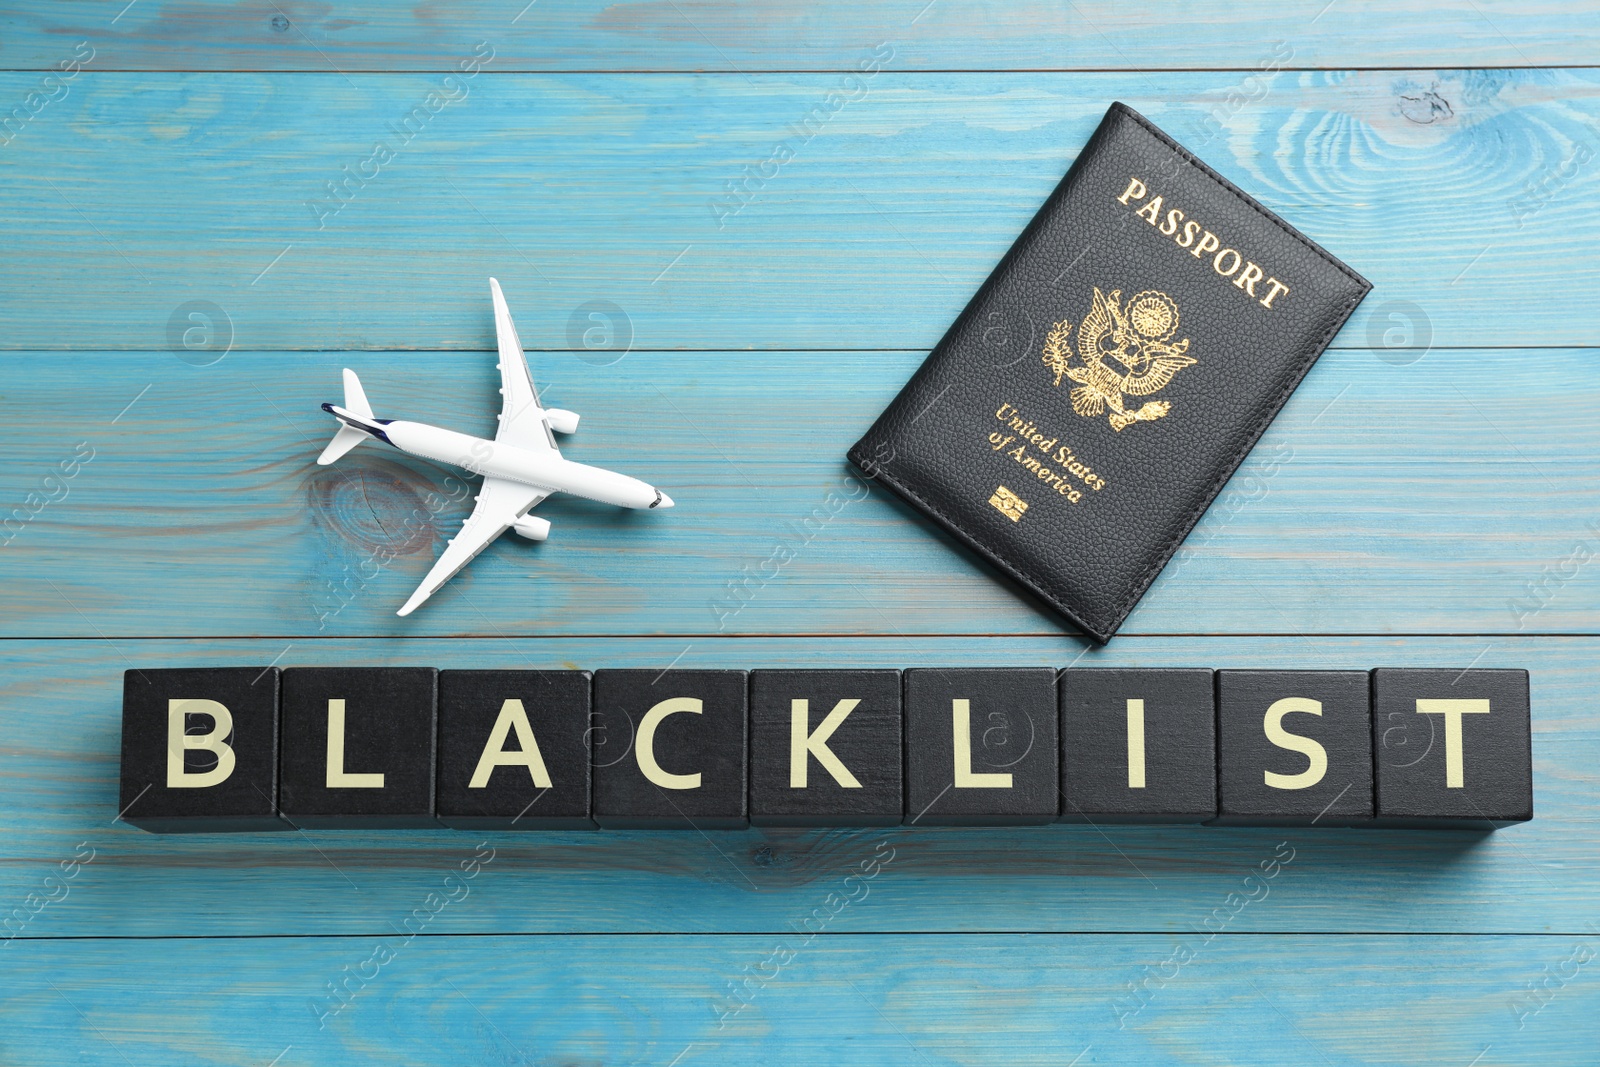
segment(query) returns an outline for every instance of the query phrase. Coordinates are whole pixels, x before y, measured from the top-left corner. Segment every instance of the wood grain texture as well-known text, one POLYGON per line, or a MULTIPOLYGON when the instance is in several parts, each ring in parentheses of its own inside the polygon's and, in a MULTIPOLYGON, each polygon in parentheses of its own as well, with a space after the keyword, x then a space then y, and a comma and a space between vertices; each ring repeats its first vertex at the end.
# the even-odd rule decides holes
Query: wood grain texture
POLYGON ((380 934, 487 840, 500 856, 467 907, 447 909, 428 926, 433 933, 754 932, 786 930, 833 894, 857 891, 843 879, 883 847, 896 853, 871 892, 829 925, 847 931, 1187 931, 1199 926, 1285 840, 1294 856, 1274 882, 1270 898, 1229 922, 1230 931, 1573 933, 1600 919, 1600 872, 1593 855, 1600 720, 1592 699, 1592 669, 1600 644, 1595 638, 1415 639, 1122 638, 1082 659, 1068 642, 1042 638, 940 639, 458 639, 273 641, 0 641, 0 698, 8 723, 0 761, 0 817, 6 827, 5 863, 0 864, 0 920, 38 891, 60 895, 15 931, 23 937, 380 934), (1536 819, 1490 835, 1451 832, 1059 826, 1018 829, 588 833, 343 832, 162 838, 118 825, 116 744, 121 674, 130 667, 232 665, 274 660, 283 665, 426 665, 461 668, 678 668, 1018 666, 1174 666, 1359 669, 1377 665, 1523 667, 1532 671, 1536 819), (44 882, 84 847, 94 853, 64 894, 44 882))
POLYGON ((144 0, 58 0, 0 14, 0 68, 49 69, 77 40, 93 40, 107 68, 165 70, 367 71, 449 69, 457 55, 482 39, 494 43, 506 70, 659 70, 737 72, 852 68, 861 54, 882 41, 892 42, 905 69, 965 70, 1255 68, 1279 41, 1292 46, 1295 67, 1549 66, 1592 63, 1597 14, 1584 6, 1492 0, 1443 7, 1420 1, 1302 0, 1266 5, 1207 0, 1137 6, 1024 0, 998 5, 972 0, 896 0, 861 5, 835 0, 799 5, 776 0, 638 0, 605 4, 574 0, 480 0, 442 4, 294 0, 144 0))
MULTIPOLYGON (((340 366, 358 370, 379 413, 489 434, 497 397, 491 354, 235 353, 201 368, 164 353, 0 355, 7 417, 0 426, 0 517, 10 513, 0 564, 9 610, 0 616, 0 633, 12 636, 486 635, 1059 633, 1063 624, 1017 595, 906 508, 851 474, 842 456, 913 371, 922 353, 638 353, 604 368, 566 352, 536 355, 534 372, 549 399, 584 415, 565 454, 632 473, 667 488, 680 505, 669 513, 629 513, 558 497, 539 511, 555 524, 546 543, 504 537, 412 617, 393 615, 470 508, 468 485, 448 470, 371 443, 330 469, 313 464, 333 423, 317 406, 337 397, 340 366), (84 443, 94 454, 70 479, 57 471, 84 443)), ((1600 574, 1588 559, 1600 530, 1581 505, 1600 494, 1600 424, 1579 414, 1600 402, 1591 350, 1436 350, 1403 367, 1362 352, 1327 353, 1128 623, 1126 633, 1593 633, 1600 574)))
MULTIPOLYGON (((591 300, 608 300, 627 315, 632 346, 647 349, 931 348, 1045 199, 1113 100, 1123 99, 1376 283, 1376 290, 1337 338, 1340 347, 1590 345, 1600 325, 1600 303, 1567 298, 1600 236, 1600 217, 1582 207, 1600 196, 1596 134, 1600 76, 1590 70, 1284 73, 1242 92, 1238 73, 1140 74, 877 74, 854 101, 806 121, 843 82, 832 73, 740 77, 495 73, 449 84, 441 74, 83 73, 0 146, 0 171, 12 209, 0 222, 16 298, 0 304, 0 347, 162 350, 178 346, 185 302, 207 300, 224 310, 236 349, 479 349, 490 346, 483 279, 500 277, 529 347, 578 348, 573 315, 591 300), (419 107, 410 136, 394 132, 419 107), (777 163, 780 141, 795 157, 777 163)), ((38 74, 0 74, 0 100, 28 101, 38 74)))
POLYGON ((0 12, 0 809, 0 1063, 511 1063, 1592 1064, 1598 1035, 1593 955, 1600 943, 1597 482, 1594 359, 1600 304, 1584 298, 1598 240, 1596 8, 1515 0, 1165 4, 665 0, 390 4, 370 0, 60 0, 0 12), (1167 828, 484 835, 439 831, 158 838, 115 824, 119 677, 126 667, 273 661, 507 668, 1015 665, 1271 667, 1500 666, 1532 670, 1536 819, 1496 834, 1167 828), (854 490, 841 455, 916 366, 1037 209, 1114 98, 1133 105, 1378 285, 1117 640, 1091 652, 880 493, 854 490), (493 404, 486 276, 501 278, 547 395, 585 416, 568 454, 647 476, 681 502, 668 516, 619 515, 558 499, 550 542, 497 544, 411 620, 392 616, 466 506, 467 488, 435 467, 366 447, 330 471, 314 467, 339 366, 359 369, 380 412, 487 431, 493 404), (779 544, 799 542, 795 561, 752 584, 779 544), (569 352, 608 324, 620 352, 569 352), (883 70, 857 87, 845 75, 876 53, 883 70), (62 84, 45 74, 77 56, 85 70, 62 84))
POLYGON ((1592 1062, 1593 964, 1570 962, 1600 942, 1596 935, 1510 938, 1233 936, 962 936, 804 937, 786 931, 760 937, 403 938, 393 933, 334 939, 177 941, 162 945, 163 966, 149 969, 151 945, 139 942, 35 943, 10 947, 0 1009, 11 1018, 0 1044, 9 1062, 127 1065, 189 1063, 296 1066, 328 1062, 541 1064, 632 1063, 1070 1064, 1333 1065, 1578 1065, 1592 1062), (1526 986, 1577 966, 1576 977, 1534 1002, 1526 986), (348 982, 347 1006, 329 1016, 329 984, 348 982), (1146 983, 1143 1008, 1132 1011, 1130 983, 1146 983), (1188 949, 1194 958, 1174 965, 1174 953, 1188 949))

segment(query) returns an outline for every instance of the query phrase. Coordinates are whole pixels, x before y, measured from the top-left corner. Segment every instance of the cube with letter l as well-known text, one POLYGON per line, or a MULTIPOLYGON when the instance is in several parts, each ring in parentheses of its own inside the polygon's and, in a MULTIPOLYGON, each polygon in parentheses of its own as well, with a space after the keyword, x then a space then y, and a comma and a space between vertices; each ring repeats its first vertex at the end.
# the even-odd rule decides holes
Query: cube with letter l
POLYGON ((431 668, 286 668, 282 673, 281 812, 299 827, 334 829, 437 827, 434 802, 438 670, 431 668))
POLYGON ((905 671, 904 696, 906 763, 907 824, 922 826, 959 825, 1021 825, 1053 822, 1059 814, 1058 727, 1056 672, 1053 668, 919 668, 905 671))

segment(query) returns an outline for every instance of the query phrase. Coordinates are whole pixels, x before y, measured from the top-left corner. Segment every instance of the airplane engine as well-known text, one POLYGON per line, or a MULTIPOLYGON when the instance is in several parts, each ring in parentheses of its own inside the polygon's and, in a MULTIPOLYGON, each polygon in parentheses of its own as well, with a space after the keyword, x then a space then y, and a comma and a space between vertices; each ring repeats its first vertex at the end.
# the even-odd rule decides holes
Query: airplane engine
POLYGON ((576 431, 580 418, 579 414, 563 409, 547 409, 545 412, 546 420, 553 431, 564 434, 570 434, 576 431))
POLYGON ((547 539, 552 525, 548 520, 534 516, 524 516, 514 522, 513 529, 519 535, 530 540, 541 541, 547 539))

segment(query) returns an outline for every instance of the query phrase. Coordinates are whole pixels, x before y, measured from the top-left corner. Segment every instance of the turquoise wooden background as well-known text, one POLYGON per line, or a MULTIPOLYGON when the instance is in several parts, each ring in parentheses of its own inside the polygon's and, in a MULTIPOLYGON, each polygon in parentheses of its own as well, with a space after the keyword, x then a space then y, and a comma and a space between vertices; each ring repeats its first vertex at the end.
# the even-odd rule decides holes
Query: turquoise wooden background
POLYGON ((667 0, 615 3, 70 0, 0 9, 0 514, 23 514, 0 534, 0 917, 0 1064, 423 1063, 1592 1064, 1600 1057, 1600 715, 1594 706, 1600 643, 1600 435, 1597 7, 1506 0, 1143 4, 667 0), (120 675, 126 667, 265 662, 527 667, 997 664, 1266 666, 1483 665, 1532 670, 1537 820, 1495 835, 1172 829, 509 835, 313 833, 174 840, 115 826, 120 675), (884 496, 855 488, 842 453, 913 369, 1047 194, 1113 98, 1127 101, 1376 282, 1369 297, 1114 643, 1091 652, 884 496), (443 470, 367 449, 330 471, 315 467, 341 365, 360 370, 380 413, 492 426, 490 273, 502 279, 547 396, 585 416, 569 452, 668 487, 681 506, 659 523, 557 499, 549 543, 498 543, 414 618, 392 615, 466 508, 443 470), (732 214, 727 189, 841 86, 851 98, 732 214), (334 214, 325 195, 433 91, 449 101, 334 214), (568 324, 590 301, 609 301, 625 351, 575 351, 568 324), (730 591, 785 542, 799 553, 743 600, 730 591), (1252 898, 1244 876, 1277 857, 1268 893, 1252 898), (877 50, 882 72, 845 82, 877 50), (866 895, 842 882, 869 864, 866 895))

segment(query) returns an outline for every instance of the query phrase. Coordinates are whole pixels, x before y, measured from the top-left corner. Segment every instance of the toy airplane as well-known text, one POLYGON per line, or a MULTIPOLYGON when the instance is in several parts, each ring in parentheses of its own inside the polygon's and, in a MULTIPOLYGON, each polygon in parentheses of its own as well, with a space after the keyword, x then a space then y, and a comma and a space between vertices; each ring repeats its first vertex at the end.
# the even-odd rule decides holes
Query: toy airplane
POLYGON ((660 490, 635 478, 562 458, 552 430, 566 435, 575 432, 580 416, 564 409, 542 408, 499 283, 491 278, 503 397, 499 427, 492 441, 420 423, 376 418, 354 371, 343 370, 344 405, 322 404, 342 424, 317 461, 324 466, 333 463, 370 437, 412 454, 484 476, 474 510, 398 615, 407 616, 508 528, 531 540, 545 540, 552 524, 527 512, 557 491, 631 509, 672 508, 674 501, 660 490))

